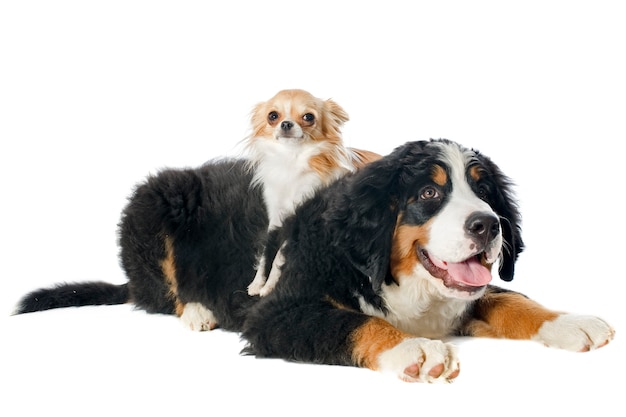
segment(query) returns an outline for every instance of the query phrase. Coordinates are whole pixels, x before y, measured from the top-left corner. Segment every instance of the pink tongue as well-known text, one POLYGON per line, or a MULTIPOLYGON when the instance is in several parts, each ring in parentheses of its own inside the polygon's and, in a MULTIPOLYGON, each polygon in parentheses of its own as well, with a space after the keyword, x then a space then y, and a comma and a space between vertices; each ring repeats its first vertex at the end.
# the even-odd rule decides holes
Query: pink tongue
POLYGON ((483 286, 488 284, 492 278, 491 272, 475 258, 471 258, 463 262, 455 263, 447 263, 439 260, 431 259, 439 268, 446 269, 451 278, 456 281, 471 286, 483 286))

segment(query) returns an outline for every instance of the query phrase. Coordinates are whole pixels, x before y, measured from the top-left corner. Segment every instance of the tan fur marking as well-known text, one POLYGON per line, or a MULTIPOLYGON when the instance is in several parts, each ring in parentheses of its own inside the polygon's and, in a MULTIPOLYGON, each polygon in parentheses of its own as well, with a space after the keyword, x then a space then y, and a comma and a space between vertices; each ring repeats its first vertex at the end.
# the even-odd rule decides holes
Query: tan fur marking
POLYGON ((447 173, 446 172, 441 166, 437 165, 436 164, 433 168, 432 177, 433 181, 437 184, 441 186, 445 185, 448 179, 447 173))
POLYGON ((338 301, 327 295, 327 296, 324 297, 325 301, 326 301, 333 305, 335 308, 343 310, 347 310, 354 311, 354 309, 350 308, 347 306, 343 304, 338 301))
POLYGON ((377 160, 381 158, 382 156, 376 153, 370 151, 357 149, 353 148, 349 148, 357 158, 355 161, 355 167, 359 168, 369 163, 377 160))
POLYGON ((477 165, 473 165, 469 170, 469 174, 474 181, 478 181, 481 177, 481 170, 479 166, 477 165))
MULTIPOLYGON (((416 244, 419 242, 422 246, 426 244, 428 240, 429 222, 421 226, 397 224, 393 238, 390 259, 390 267, 391 273, 395 280, 400 275, 407 275, 411 273, 418 261, 416 244)), ((400 224, 401 215, 398 221, 400 224)))
MULTIPOLYGON (((334 152, 325 152, 318 155, 311 157, 309 161, 309 167, 313 170, 326 182, 329 178, 328 174, 334 171, 340 166, 339 155, 334 152)), ((359 168, 369 163, 381 158, 381 156, 373 152, 349 148, 349 152, 352 152, 354 158, 352 161, 355 167, 359 168)), ((340 143, 339 139, 328 141, 333 147, 337 147, 340 143)))
POLYGON ((479 337, 518 339, 529 339, 536 335, 540 327, 547 321, 551 321, 557 318, 559 314, 545 308, 538 303, 517 293, 488 293, 478 301, 476 314, 478 318, 470 322, 466 328, 468 335, 479 337))
POLYGON ((331 153, 324 153, 311 157, 309 160, 309 165, 311 169, 315 171, 318 176, 323 179, 326 184, 330 178, 329 174, 339 167, 339 162, 336 155, 331 153))
POLYGON ((184 309, 184 305, 178 298, 178 293, 176 273, 176 267, 172 239, 167 235, 164 240, 165 252, 165 257, 161 262, 161 268, 167 284, 169 288, 169 294, 175 305, 175 314, 180 317, 182 314, 184 309))
POLYGON ((399 330, 386 321, 376 317, 372 317, 356 330, 352 335, 353 348, 352 353, 353 359, 358 366, 364 367, 375 370, 378 368, 378 357, 384 352, 394 347, 407 338, 411 336, 399 330))

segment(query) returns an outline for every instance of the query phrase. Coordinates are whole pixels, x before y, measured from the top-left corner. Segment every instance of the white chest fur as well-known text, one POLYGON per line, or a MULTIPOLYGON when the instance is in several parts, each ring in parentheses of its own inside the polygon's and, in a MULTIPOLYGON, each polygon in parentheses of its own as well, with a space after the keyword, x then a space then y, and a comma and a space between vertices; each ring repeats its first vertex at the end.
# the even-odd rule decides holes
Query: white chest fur
POLYGON ((321 174, 313 169, 310 164, 311 158, 327 151, 325 142, 306 142, 296 139, 265 140, 261 139, 256 141, 252 156, 253 161, 258 161, 254 180, 256 184, 262 184, 265 201, 268 211, 270 229, 280 226, 284 217, 294 212, 296 207, 319 187, 338 177, 349 169, 348 165, 339 167, 331 172, 321 174))
POLYGON ((458 326, 460 318, 467 307, 469 300, 450 298, 441 295, 432 280, 421 276, 426 272, 420 264, 412 276, 400 277, 399 284, 384 285, 382 296, 385 301, 388 311, 384 313, 361 299, 361 309, 366 313, 383 318, 401 330, 420 337, 441 338, 450 335, 451 331, 458 326))

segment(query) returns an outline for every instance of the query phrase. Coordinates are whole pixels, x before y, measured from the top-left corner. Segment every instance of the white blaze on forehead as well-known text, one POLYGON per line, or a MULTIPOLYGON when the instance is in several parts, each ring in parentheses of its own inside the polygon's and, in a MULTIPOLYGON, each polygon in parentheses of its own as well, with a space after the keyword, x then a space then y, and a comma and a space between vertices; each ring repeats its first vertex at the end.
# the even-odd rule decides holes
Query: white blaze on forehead
POLYGON ((290 102, 284 104, 283 110, 284 112, 283 117, 280 123, 277 123, 274 129, 274 134, 276 138, 280 140, 283 136, 282 122, 287 121, 294 122, 293 126, 290 133, 286 137, 290 139, 301 138, 305 135, 300 124, 298 120, 294 120, 292 114, 292 106, 290 102))
POLYGON ((284 118, 287 119, 291 119, 291 102, 289 101, 285 103, 284 112, 284 118))
POLYGON ((461 149, 457 144, 445 143, 439 143, 441 150, 441 160, 448 168, 449 179, 452 189, 451 194, 447 196, 447 201, 442 209, 436 216, 431 226, 429 242, 425 248, 429 253, 446 262, 458 262, 463 261, 474 254, 473 243, 466 234, 465 225, 468 216, 477 211, 494 213, 490 206, 475 194, 467 181, 467 166, 473 154, 471 150, 461 149))

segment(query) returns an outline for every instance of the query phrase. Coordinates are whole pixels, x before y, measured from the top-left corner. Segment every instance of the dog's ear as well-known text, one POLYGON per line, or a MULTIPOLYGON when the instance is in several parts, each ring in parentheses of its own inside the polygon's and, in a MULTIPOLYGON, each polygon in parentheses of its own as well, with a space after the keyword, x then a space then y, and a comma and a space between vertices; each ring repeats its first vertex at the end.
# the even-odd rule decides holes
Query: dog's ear
POLYGON ((504 242, 499 271, 500 278, 506 281, 510 281, 513 279, 515 270, 515 264, 519 255, 522 251, 524 246, 521 237, 519 224, 512 222, 506 217, 501 217, 501 223, 503 230, 503 236, 504 242))
POLYGON ((513 185, 512 181, 486 156, 478 154, 479 159, 489 172, 490 179, 495 182, 494 193, 491 199, 490 203, 494 211, 498 214, 500 218, 504 242, 500 262, 499 274, 501 279, 505 281, 510 281, 514 278, 515 264, 519 255, 524 250, 524 244, 521 235, 521 217, 518 205, 512 191, 513 185))
POLYGON ((331 99, 329 99, 324 102, 324 108, 325 116, 330 118, 333 124, 340 128, 343 124, 349 120, 349 117, 347 113, 344 109, 331 99))
POLYGON ((375 291, 379 290, 383 283, 389 280, 389 267, 392 239, 399 210, 400 194, 404 188, 402 183, 407 179, 406 172, 414 163, 410 156, 418 141, 397 148, 393 153, 367 165, 352 175, 341 180, 340 186, 342 193, 334 193, 335 197, 330 203, 324 215, 326 221, 336 233, 333 243, 350 261, 353 266, 369 278, 375 291))
POLYGON ((260 102, 253 107, 250 112, 250 119, 252 131, 251 136, 254 137, 261 136, 264 134, 264 130, 267 126, 267 102, 260 102))

